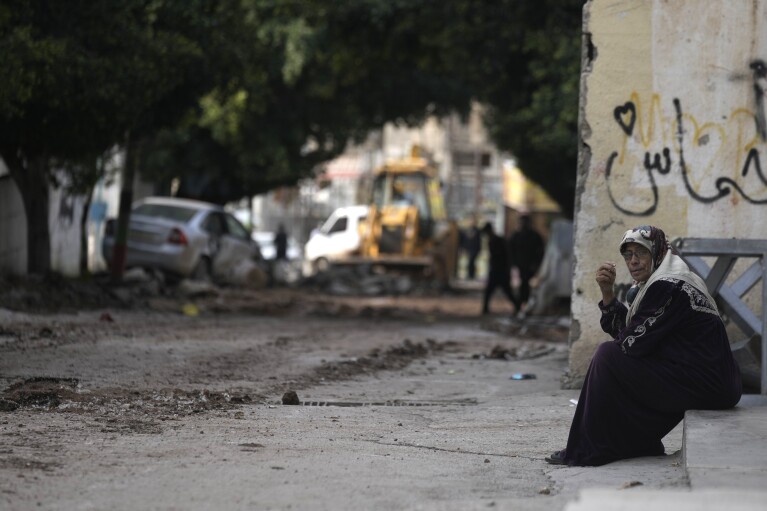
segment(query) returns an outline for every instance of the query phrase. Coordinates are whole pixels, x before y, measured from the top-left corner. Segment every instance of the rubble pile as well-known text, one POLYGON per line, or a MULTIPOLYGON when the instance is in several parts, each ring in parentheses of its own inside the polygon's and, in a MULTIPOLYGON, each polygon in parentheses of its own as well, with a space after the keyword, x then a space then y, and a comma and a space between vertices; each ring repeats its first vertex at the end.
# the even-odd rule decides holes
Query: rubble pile
POLYGON ((139 391, 124 389, 108 389, 96 392, 84 388, 76 378, 32 377, 11 384, 0 395, 0 411, 11 411, 21 408, 41 408, 51 410, 70 410, 95 411, 102 415, 113 416, 129 414, 131 410, 145 414, 151 411, 159 414, 181 416, 216 409, 226 409, 253 402, 253 398, 247 393, 228 391, 221 392, 206 390, 195 391, 175 389, 164 389, 139 391))
POLYGON ((524 344, 508 347, 500 345, 495 345, 488 354, 474 354, 471 358, 478 359, 493 359, 515 361, 541 357, 549 354, 555 351, 555 348, 542 342, 525 342, 524 344))
POLYGON ((123 306, 124 302, 121 298, 113 295, 107 290, 108 278, 95 278, 79 280, 68 279, 57 274, 51 273, 44 275, 30 275, 17 277, 0 275, 0 308, 16 311, 43 312, 62 312, 86 309, 123 306))
POLYGON ((485 321, 481 324, 481 328, 485 330, 497 332, 507 335, 516 337, 544 339, 548 341, 561 342, 566 342, 569 336, 570 328, 570 318, 562 316, 528 316, 524 318, 493 318, 485 321))
MULTIPOLYGON (((301 384, 291 383, 291 389, 310 387, 322 381, 348 379, 358 375, 372 373, 384 370, 397 370, 408 366, 413 360, 426 357, 431 353, 442 350, 444 346, 431 339, 426 339, 424 343, 414 342, 409 339, 404 339, 401 343, 384 350, 374 349, 366 356, 353 358, 348 360, 325 362, 314 370, 313 375, 302 379, 301 384)), ((292 394, 288 397, 292 400, 292 394)))
POLYGON ((304 279, 299 285, 316 289, 335 296, 388 296, 411 295, 424 295, 433 294, 438 291, 436 282, 429 279, 419 279, 411 273, 403 273, 391 271, 381 271, 375 265, 367 264, 362 264, 351 266, 334 266, 325 271, 304 279))

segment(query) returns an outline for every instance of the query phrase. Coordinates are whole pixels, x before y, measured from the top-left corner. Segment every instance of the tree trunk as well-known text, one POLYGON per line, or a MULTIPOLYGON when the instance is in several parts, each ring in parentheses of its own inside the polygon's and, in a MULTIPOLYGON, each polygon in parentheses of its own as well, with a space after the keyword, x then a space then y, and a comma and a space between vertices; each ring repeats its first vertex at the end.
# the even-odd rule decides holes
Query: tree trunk
POLYGON ((27 190, 22 192, 27 218, 28 252, 28 273, 44 274, 49 272, 51 268, 50 234, 49 223, 49 201, 48 162, 46 157, 38 157, 31 159, 27 171, 28 180, 27 190))
POLYGON ((25 159, 18 157, 15 148, 0 151, 8 167, 11 176, 18 188, 21 195, 25 210, 27 225, 27 274, 44 274, 50 271, 51 254, 50 249, 48 160, 45 156, 37 155, 25 159))
POLYGON ((91 191, 85 195, 85 200, 80 220, 80 249, 79 272, 81 277, 89 274, 88 263, 88 241, 87 222, 92 198, 93 188, 91 191))
POLYGON ((135 175, 135 170, 138 160, 138 145, 131 142, 129 136, 125 147, 126 153, 125 163, 122 172, 122 177, 119 207, 114 246, 111 277, 113 282, 121 282, 124 274, 126 258, 128 232, 131 207, 133 200, 133 183, 135 175))

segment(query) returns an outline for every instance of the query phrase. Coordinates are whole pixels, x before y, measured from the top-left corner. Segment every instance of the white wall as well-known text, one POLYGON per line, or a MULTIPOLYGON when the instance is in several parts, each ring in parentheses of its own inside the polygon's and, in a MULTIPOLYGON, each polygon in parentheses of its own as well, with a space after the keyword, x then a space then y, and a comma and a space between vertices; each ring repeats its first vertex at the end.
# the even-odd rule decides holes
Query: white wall
MULTIPOLYGON (((72 277, 79 275, 80 244, 80 221, 84 205, 84 198, 67 196, 62 189, 50 188, 49 193, 49 223, 51 258, 51 269, 64 275, 72 277)), ((23 275, 27 273, 27 234, 26 217, 21 196, 16 185, 7 173, 7 169, 0 159, 0 273, 23 275)), ((103 219, 90 217, 86 226, 88 233, 88 262, 90 271, 97 271, 105 269, 105 264, 100 254, 100 246, 104 224, 103 219)), ((105 203, 106 217, 116 217, 119 204, 119 188, 112 184, 99 183, 94 192, 93 201, 105 203)), ((117 155, 110 164, 110 172, 114 172, 121 163, 121 156, 117 155)), ((138 188, 144 195, 148 193, 145 188, 138 188)))
POLYGON ((84 205, 83 197, 75 197, 65 194, 62 189, 51 189, 49 193, 49 222, 51 261, 51 269, 66 276, 74 277, 79 275, 80 241, 80 221, 84 205))

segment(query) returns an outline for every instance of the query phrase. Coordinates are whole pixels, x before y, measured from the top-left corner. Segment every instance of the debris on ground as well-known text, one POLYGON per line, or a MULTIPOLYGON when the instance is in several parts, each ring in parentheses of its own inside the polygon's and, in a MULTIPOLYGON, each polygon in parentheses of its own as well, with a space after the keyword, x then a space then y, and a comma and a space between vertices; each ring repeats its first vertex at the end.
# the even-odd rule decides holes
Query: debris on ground
POLYGON ((59 312, 74 311, 80 309, 87 309, 113 307, 122 307, 125 301, 108 291, 108 277, 98 279, 82 280, 67 279, 57 274, 50 273, 45 275, 11 276, 0 276, 0 307, 15 311, 48 312, 59 312))
MULTIPOLYGON (((514 360, 517 356, 517 347, 506 348, 499 345, 495 345, 492 349, 490 353, 486 358, 497 359, 514 360)), ((479 355, 475 358, 481 358, 479 355)))
POLYGON ((544 339, 555 342, 563 342, 568 339, 570 330, 570 318, 561 316, 527 316, 523 318, 491 318, 485 321, 481 325, 483 329, 500 333, 511 336, 544 339))
POLYGON ((188 391, 177 389, 167 389, 138 391, 126 389, 105 389, 94 392, 89 389, 83 389, 79 381, 71 378, 33 377, 11 384, 0 396, 0 411, 13 411, 20 408, 71 411, 75 410, 97 412, 103 417, 122 418, 128 420, 131 414, 145 415, 151 411, 162 415, 160 419, 169 415, 178 416, 188 415, 214 409, 225 409, 252 402, 252 398, 247 394, 236 392, 188 391))
POLYGON ((401 344, 392 347, 384 351, 375 348, 366 356, 356 358, 352 360, 346 360, 335 362, 325 362, 315 370, 315 381, 307 380, 308 384, 315 384, 317 381, 347 379, 360 374, 366 374, 384 370, 396 370, 404 368, 415 359, 425 357, 431 352, 441 350, 441 345, 430 339, 426 341, 426 345, 413 342, 409 339, 404 339, 401 344))
POLYGON ((19 408, 19 404, 13 401, 5 399, 0 398, 0 412, 6 412, 13 411, 19 408))
POLYGON ((412 295, 432 295, 439 292, 437 284, 433 279, 423 278, 417 278, 417 275, 392 271, 381 271, 373 264, 360 264, 352 266, 333 266, 327 270, 307 278, 300 283, 300 287, 311 288, 336 296, 389 296, 412 295))
POLYGON ((70 400, 77 394, 76 390, 79 384, 78 379, 68 378, 38 377, 33 377, 17 383, 10 385, 3 395, 4 399, 20 406, 38 406, 48 408, 56 408, 64 400, 70 400))
POLYGON ((227 274, 223 276, 222 282, 225 284, 254 289, 261 289, 267 286, 268 280, 267 273, 254 262, 250 260, 243 260, 239 262, 231 265, 227 274))
POLYGON ((182 306, 182 312, 185 316, 194 317, 198 316, 200 312, 198 307, 193 303, 187 303, 182 306))
POLYGON ((282 397, 282 405, 300 405, 301 403, 296 392, 291 390, 284 393, 282 397))
POLYGON ((517 346, 506 347, 501 345, 495 345, 491 350, 489 354, 473 354, 472 359, 493 359, 515 361, 542 357, 555 351, 556 348, 545 343, 539 342, 532 343, 527 342, 517 346))
POLYGON ((186 299, 204 298, 219 295, 218 287, 209 282, 188 280, 190 279, 184 279, 179 282, 175 289, 174 295, 181 298, 186 299))
MULTIPOLYGON (((275 315, 291 314, 336 317, 395 318, 412 319, 432 322, 444 317, 461 318, 478 316, 481 298, 464 290, 438 291, 429 282, 419 282, 406 275, 371 274, 364 277, 350 268, 340 268, 336 273, 313 277, 289 287, 266 287, 220 285, 186 279, 179 281, 165 278, 161 272, 134 269, 127 273, 128 278, 119 283, 113 283, 109 274, 97 274, 83 279, 68 279, 55 274, 43 276, 0 276, 0 310, 35 313, 63 313, 99 309, 144 310, 185 314, 184 304, 193 303, 201 314, 244 313, 275 315)), ((114 314, 104 313, 102 321, 108 322, 114 314)))

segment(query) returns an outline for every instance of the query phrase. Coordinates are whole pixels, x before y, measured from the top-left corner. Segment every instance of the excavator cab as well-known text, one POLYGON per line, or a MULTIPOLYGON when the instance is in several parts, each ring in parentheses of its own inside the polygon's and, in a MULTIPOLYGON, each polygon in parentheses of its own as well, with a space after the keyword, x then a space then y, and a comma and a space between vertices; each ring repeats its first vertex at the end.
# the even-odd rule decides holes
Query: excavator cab
POLYGON ((457 228, 447 220, 440 184, 434 167, 415 150, 409 158, 391 161, 377 169, 374 179, 369 213, 366 221, 361 228, 361 255, 390 266, 426 268, 437 274, 453 271, 444 265, 454 267, 457 244, 457 228), (450 250, 453 254, 444 254, 450 250))

